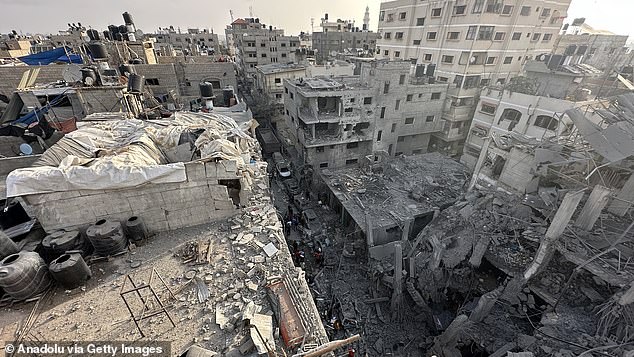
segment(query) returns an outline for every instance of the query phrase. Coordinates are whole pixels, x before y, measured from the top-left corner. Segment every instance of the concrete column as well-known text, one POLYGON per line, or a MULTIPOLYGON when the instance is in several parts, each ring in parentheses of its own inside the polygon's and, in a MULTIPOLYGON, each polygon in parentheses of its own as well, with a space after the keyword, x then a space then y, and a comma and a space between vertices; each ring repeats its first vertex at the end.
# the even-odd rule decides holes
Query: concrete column
POLYGON ((410 219, 404 222, 403 221, 402 237, 402 241, 407 241, 409 238, 409 234, 413 221, 414 220, 410 219))
POLYGON ((546 233, 530 266, 524 271, 524 278, 526 281, 536 274, 544 265, 546 265, 554 252, 554 245, 566 228, 584 193, 583 191, 567 193, 557 211, 546 233))
POLYGON ((596 185, 593 190, 575 223, 576 226, 587 231, 591 230, 603 209, 607 204, 611 191, 611 190, 606 187, 600 185, 596 185))
POLYGON ((310 124, 311 136, 311 137, 314 141, 315 137, 315 124, 310 124))
POLYGON ((632 174, 625 184, 624 186, 614 199, 608 209, 608 211, 616 215, 620 216, 624 216, 633 205, 629 202, 634 202, 634 174, 632 174))
POLYGON ((478 176, 480 172, 481 168, 484 163, 487 156, 489 146, 491 141, 491 137, 487 135, 487 137, 482 148, 478 159, 474 168, 474 169, 471 181, 468 188, 468 191, 470 191, 474 188, 477 181, 478 176))
POLYGON ((394 259, 394 275, 392 300, 391 301, 392 319, 395 321, 400 321, 402 316, 401 306, 402 298, 402 276, 403 264, 402 247, 400 243, 396 243, 394 246, 395 250, 394 259))
POLYGON ((494 306, 499 297, 502 293, 504 286, 500 286, 494 290, 487 293, 481 296, 476 307, 470 315, 468 320, 475 322, 482 322, 484 319, 490 312, 494 306))
POLYGON ((374 246, 372 221, 371 223, 370 214, 366 213, 365 217, 367 229, 366 236, 368 249, 374 246))

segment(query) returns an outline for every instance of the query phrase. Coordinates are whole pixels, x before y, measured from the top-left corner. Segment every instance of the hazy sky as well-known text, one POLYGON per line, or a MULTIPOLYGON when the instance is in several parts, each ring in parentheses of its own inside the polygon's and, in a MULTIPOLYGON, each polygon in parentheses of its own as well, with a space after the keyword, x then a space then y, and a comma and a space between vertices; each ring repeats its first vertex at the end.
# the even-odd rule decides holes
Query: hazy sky
MULTIPOLYGON (((380 0, 229 0, 225 1, 213 0, 130 0, 126 1, 116 0, 97 1, 93 0, 0 0, 0 32, 5 33, 13 29, 19 32, 53 33, 66 28, 68 22, 80 22, 84 25, 102 30, 109 24, 123 24, 121 14, 125 11, 132 13, 137 27, 146 32, 153 32, 159 27, 171 26, 184 28, 190 27, 213 28, 216 33, 223 34, 225 26, 230 23, 229 9, 233 10, 235 18, 249 16, 249 6, 252 6, 254 16, 260 18, 262 22, 284 29, 289 34, 296 34, 303 30, 310 31, 310 19, 315 17, 315 30, 319 29, 320 18, 327 12, 331 19, 354 19, 360 28, 366 5, 370 7, 371 28, 376 31, 380 0)), ((634 28, 630 15, 634 13, 634 0, 573 0, 569 13, 569 20, 576 17, 587 17, 587 23, 596 28, 609 30, 618 34, 629 34, 634 40, 634 28)))

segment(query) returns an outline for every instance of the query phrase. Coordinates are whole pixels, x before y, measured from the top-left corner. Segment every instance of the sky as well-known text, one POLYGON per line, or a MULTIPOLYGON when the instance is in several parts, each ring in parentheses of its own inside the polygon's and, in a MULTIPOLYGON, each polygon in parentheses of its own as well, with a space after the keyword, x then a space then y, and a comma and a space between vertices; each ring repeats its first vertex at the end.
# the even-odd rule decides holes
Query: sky
MULTIPOLYGON (((330 19, 356 19, 355 25, 361 26, 366 5, 370 7, 370 28, 375 31, 381 0, 232 0, 228 1, 210 0, 155 0, 113 1, 59 0, 53 2, 46 0, 0 0, 0 33, 6 33, 14 29, 22 33, 56 33, 67 28, 67 23, 81 22, 85 26, 102 30, 110 24, 123 24, 122 13, 126 10, 133 15, 137 27, 145 32, 154 32, 160 27, 172 26, 185 30, 189 27, 212 28, 216 33, 223 34, 225 26, 231 22, 229 10, 233 10, 234 18, 249 17, 250 6, 255 17, 259 17, 262 23, 285 29, 286 34, 297 34, 301 31, 311 32, 311 18, 315 19, 315 30, 319 30, 319 22, 324 13, 329 13, 330 19)), ((573 0, 570 8, 568 21, 578 17, 585 17, 588 24, 596 28, 631 36, 630 41, 634 40, 634 27, 631 23, 631 16, 634 12, 634 0, 573 0)))

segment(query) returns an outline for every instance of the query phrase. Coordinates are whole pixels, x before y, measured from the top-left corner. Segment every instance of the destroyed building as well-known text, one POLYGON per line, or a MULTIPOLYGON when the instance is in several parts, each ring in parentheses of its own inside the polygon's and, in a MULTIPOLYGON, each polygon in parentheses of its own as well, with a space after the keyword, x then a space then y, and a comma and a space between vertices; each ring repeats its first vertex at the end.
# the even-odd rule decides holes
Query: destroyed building
POLYGON ((257 73, 255 87, 258 92, 263 95, 268 97, 278 108, 278 110, 282 111, 284 102, 283 98, 284 90, 284 80, 291 80, 306 77, 306 72, 307 70, 305 66, 291 63, 268 64, 256 66, 257 73))
POLYGON ((291 141, 296 147, 304 161, 316 168, 334 168, 350 165, 358 165, 368 155, 397 156, 401 154, 426 153, 431 134, 440 130, 442 125, 440 118, 447 85, 431 83, 426 75, 414 70, 409 62, 381 62, 363 65, 360 76, 332 78, 310 78, 287 81, 285 85, 285 118, 292 137, 291 141))
MULTIPOLYGON (((83 247, 78 251, 84 256, 93 277, 65 293, 55 287, 42 289, 34 304, 28 326, 21 323, 32 307, 13 299, 13 290, 2 284, 11 294, 2 296, 3 317, 0 334, 5 341, 14 327, 23 326, 13 339, 31 345, 43 340, 74 341, 109 339, 130 342, 168 340, 167 355, 179 355, 188 349, 214 354, 220 352, 232 355, 279 353, 283 350, 306 352, 329 342, 301 271, 294 267, 268 189, 267 163, 259 160, 259 145, 253 137, 253 121, 238 124, 224 115, 178 112, 169 120, 143 121, 118 117, 105 113, 94 114, 77 130, 67 135, 46 151, 32 167, 14 170, 7 179, 7 197, 21 197, 41 224, 42 233, 17 242, 20 256, 40 246, 43 235, 63 229, 70 234, 81 232, 92 242, 95 227, 116 225, 135 217, 147 230, 141 240, 129 235, 131 245, 110 257, 100 254, 101 245, 92 253, 83 247), (148 294, 145 300, 135 299, 136 293, 148 294)), ((46 274, 40 278, 48 284, 51 278, 46 274)), ((19 258, 8 258, 2 267, 19 258)), ((77 278, 68 274, 65 283, 77 278)))
POLYGON ((375 52, 376 44, 379 34, 369 30, 369 9, 366 7, 364 22, 361 28, 355 25, 353 21, 337 19, 336 21, 329 21, 329 14, 325 14, 320 23, 321 31, 316 32, 312 32, 312 49, 316 51, 316 62, 321 65, 334 58, 337 53, 348 53, 357 56, 364 54, 368 57, 373 57, 375 52))

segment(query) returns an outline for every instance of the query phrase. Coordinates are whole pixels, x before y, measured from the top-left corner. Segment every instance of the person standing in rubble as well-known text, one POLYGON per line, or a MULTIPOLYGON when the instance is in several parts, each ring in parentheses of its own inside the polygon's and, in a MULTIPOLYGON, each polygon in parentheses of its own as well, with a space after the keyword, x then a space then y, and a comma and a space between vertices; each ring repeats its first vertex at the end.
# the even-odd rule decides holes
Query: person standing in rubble
POLYGON ((317 267, 321 267, 323 263, 324 259, 322 250, 321 246, 318 246, 314 252, 313 254, 315 261, 317 267))

